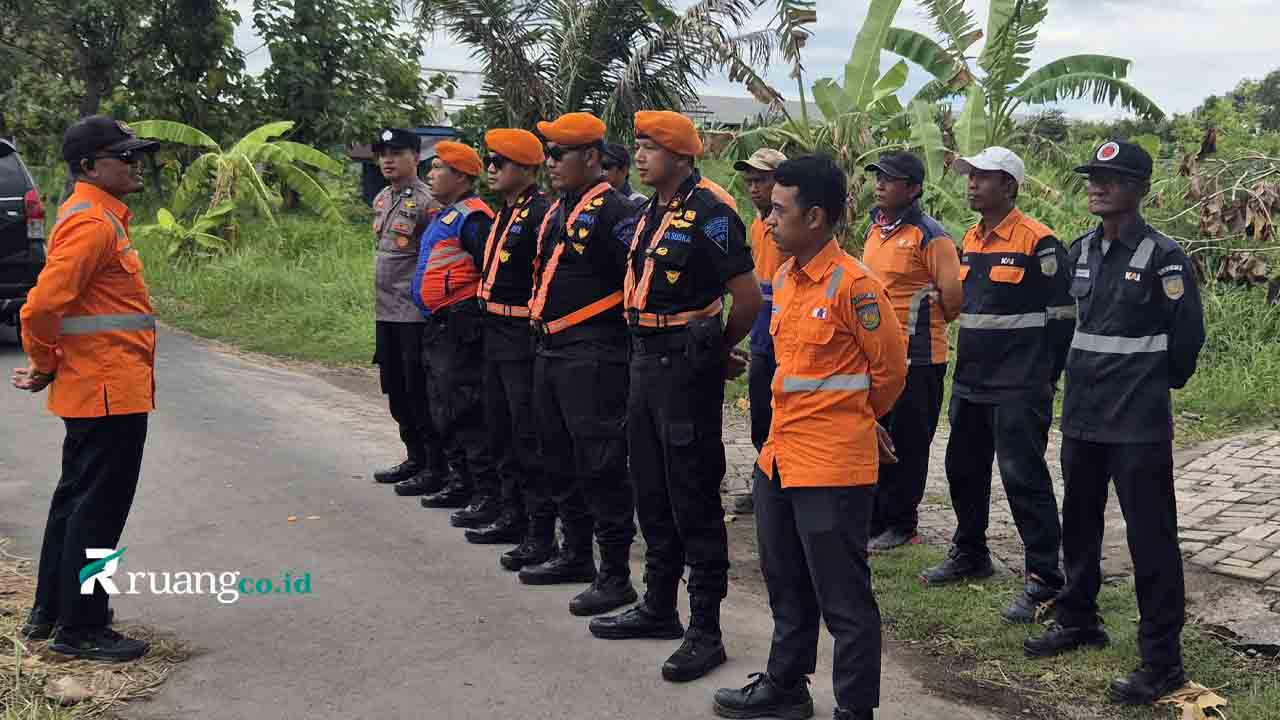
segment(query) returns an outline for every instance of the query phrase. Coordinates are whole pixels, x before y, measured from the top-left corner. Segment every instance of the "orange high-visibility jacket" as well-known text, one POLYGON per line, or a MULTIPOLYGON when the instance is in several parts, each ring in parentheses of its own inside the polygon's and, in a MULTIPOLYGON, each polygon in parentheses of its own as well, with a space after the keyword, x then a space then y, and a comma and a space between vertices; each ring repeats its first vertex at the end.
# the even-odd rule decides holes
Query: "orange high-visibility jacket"
POLYGON ((73 193, 60 208, 58 220, 50 236, 48 261, 21 311, 24 345, 35 369, 56 375, 49 389, 48 409, 57 416, 79 418, 148 412, 154 409, 155 318, 142 272, 143 264, 127 233, 132 216, 124 202, 88 183, 77 183, 73 193))

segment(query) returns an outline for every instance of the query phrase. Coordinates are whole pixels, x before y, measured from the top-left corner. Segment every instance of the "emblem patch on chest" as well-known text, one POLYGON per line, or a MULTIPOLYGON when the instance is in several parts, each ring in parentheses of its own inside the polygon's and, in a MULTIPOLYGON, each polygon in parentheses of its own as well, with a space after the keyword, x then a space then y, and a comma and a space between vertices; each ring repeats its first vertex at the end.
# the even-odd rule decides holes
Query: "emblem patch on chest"
POLYGON ((502 250, 499 254, 499 258, 500 262, 504 263, 509 261, 511 256, 510 252, 506 250, 502 250))
POLYGON ((580 254, 583 254, 585 250, 585 244, 574 242, 572 245, 576 252, 580 254))
POLYGON ((1142 277, 1142 273, 1133 271, 1125 271, 1125 279, 1129 281, 1137 282, 1141 282, 1142 277))
POLYGON ((401 235, 397 235, 396 240, 396 246, 403 249, 409 246, 410 240, 409 236, 401 235))
POLYGON ((857 313, 862 326, 869 331, 877 329, 881 323, 881 316, 878 303, 873 303, 857 308, 857 313))
POLYGON ((673 285, 677 283, 680 277, 681 273, 678 271, 666 271, 665 273, 669 284, 673 285))

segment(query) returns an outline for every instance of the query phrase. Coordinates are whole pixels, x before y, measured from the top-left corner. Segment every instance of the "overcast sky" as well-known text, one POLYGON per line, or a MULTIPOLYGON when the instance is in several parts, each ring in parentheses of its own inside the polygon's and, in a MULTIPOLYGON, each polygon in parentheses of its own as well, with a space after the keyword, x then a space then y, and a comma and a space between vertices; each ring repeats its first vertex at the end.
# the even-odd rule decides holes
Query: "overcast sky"
MULTIPOLYGON (((1033 58, 1033 69, 1044 62, 1072 54, 1110 54, 1133 60, 1130 81, 1169 113, 1190 111, 1208 95, 1229 91, 1244 77, 1260 78, 1280 65, 1280 4, 1275 0, 1053 0, 1033 58)), ((817 0, 819 20, 804 53, 808 85, 822 76, 840 78, 868 4, 867 0, 817 0)), ((483 71, 464 49, 439 36, 428 43, 424 66, 483 71)), ((270 60, 266 51, 258 49, 262 42, 252 34, 250 0, 234 1, 244 20, 236 41, 248 53, 248 68, 256 73, 270 60)), ((927 15, 913 0, 904 0, 895 24, 923 31, 931 30, 927 15)), ((1085 118, 1114 116, 1118 112, 1078 100, 1064 106, 1073 116, 1085 118)), ((706 94, 746 96, 745 90, 722 77, 711 77, 705 85, 706 94)), ((795 86, 779 63, 766 77, 790 99, 794 98, 795 86)), ((968 0, 982 28, 986 26, 987 0, 968 0)), ((772 1, 752 19, 753 28, 765 27, 772 16, 772 1)), ((912 92, 928 79, 925 72, 914 67, 906 92, 912 92)), ((882 59, 882 72, 898 60, 887 52, 882 59)), ((478 85, 464 80, 461 91, 464 96, 478 85)), ((680 7, 691 5, 691 0, 675 0, 680 7)))

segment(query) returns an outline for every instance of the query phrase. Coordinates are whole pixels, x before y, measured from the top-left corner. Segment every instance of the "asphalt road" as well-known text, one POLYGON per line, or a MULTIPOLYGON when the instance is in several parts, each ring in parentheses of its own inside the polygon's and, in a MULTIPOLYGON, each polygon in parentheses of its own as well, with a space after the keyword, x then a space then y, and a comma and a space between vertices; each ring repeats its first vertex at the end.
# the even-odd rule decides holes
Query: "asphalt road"
MULTIPOLYGON (((122 544, 128 547, 121 571, 235 571, 257 579, 310 573, 311 593, 244 596, 231 605, 212 597, 140 594, 113 599, 119 621, 151 624, 191 642, 198 654, 174 673, 154 700, 130 707, 128 718, 709 718, 714 688, 745 683, 747 673, 763 669, 771 628, 768 609, 757 596, 732 590, 723 614, 730 663, 700 682, 672 686, 661 679, 657 668, 678 643, 659 641, 608 642, 590 638, 584 621, 568 614, 567 601, 579 587, 527 588, 497 566, 495 549, 467 544, 442 511, 430 511, 371 482, 370 468, 397 458, 401 449, 392 423, 378 399, 339 388, 320 378, 276 363, 242 358, 175 332, 163 331, 158 362, 159 409, 152 417, 141 485, 122 544)), ((15 539, 14 553, 36 556, 50 493, 56 482, 63 425, 44 411, 44 396, 31 397, 7 387, 8 368, 26 363, 5 329, 0 331, 0 362, 6 382, 0 395, 0 536, 15 539)), ((987 711, 955 704, 924 689, 898 661, 886 656, 881 718, 975 720, 996 717, 987 711)), ((820 719, 831 715, 830 638, 825 636, 813 689, 820 719)))

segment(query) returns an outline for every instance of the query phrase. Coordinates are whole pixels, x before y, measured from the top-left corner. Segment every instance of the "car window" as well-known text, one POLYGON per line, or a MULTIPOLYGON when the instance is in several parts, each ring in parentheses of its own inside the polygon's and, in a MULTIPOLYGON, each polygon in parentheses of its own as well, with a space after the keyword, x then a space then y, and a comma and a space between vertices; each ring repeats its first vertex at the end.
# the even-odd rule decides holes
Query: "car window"
POLYGON ((25 169, 16 152, 0 158, 0 197, 10 197, 21 196, 32 188, 25 169))

